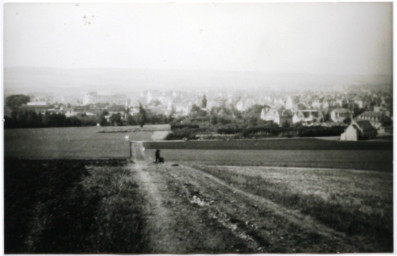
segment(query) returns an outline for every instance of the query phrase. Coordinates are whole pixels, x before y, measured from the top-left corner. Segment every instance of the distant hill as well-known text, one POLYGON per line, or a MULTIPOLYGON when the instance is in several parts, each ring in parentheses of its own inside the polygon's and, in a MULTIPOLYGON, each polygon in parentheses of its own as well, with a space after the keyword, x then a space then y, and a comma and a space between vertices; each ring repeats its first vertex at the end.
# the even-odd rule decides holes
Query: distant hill
POLYGON ((14 67, 4 69, 4 91, 6 96, 17 93, 47 93, 65 95, 79 95, 91 91, 108 91, 131 94, 150 89, 192 90, 197 89, 230 90, 240 89, 247 90, 332 90, 337 90, 351 86, 383 86, 390 87, 392 83, 392 76, 382 75, 365 76, 361 75, 331 75, 254 73, 218 71, 192 70, 151 70, 107 69, 66 69, 46 68, 14 67))

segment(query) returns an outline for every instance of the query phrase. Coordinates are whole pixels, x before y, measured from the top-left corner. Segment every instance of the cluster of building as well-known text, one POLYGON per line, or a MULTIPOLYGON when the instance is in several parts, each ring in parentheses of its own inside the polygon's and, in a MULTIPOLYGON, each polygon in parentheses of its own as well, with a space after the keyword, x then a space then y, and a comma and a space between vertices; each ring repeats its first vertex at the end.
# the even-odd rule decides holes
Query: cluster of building
POLYGON ((329 126, 347 124, 348 126, 340 138, 342 140, 350 140, 354 141, 362 139, 369 139, 374 138, 377 134, 388 133, 392 133, 392 124, 393 118, 392 113, 393 105, 391 93, 378 93, 369 92, 358 94, 334 95, 321 96, 319 95, 306 95, 301 102, 297 96, 298 101, 294 101, 294 98, 288 96, 283 105, 276 107, 265 105, 262 109, 260 116, 262 120, 275 122, 280 126, 289 126, 299 123, 305 126, 317 125, 324 126, 329 126))
POLYGON ((187 115, 190 111, 190 107, 194 104, 200 106, 205 94, 206 106, 203 110, 208 111, 213 107, 220 106, 224 106, 237 109, 242 112, 246 111, 255 105, 260 105, 262 108, 259 118, 265 121, 271 121, 281 126, 292 126, 298 123, 304 126, 330 126, 349 125, 347 131, 340 138, 344 140, 357 140, 363 138, 372 138, 378 134, 388 132, 392 133, 393 107, 392 92, 364 90, 355 90, 344 93, 338 92, 298 92, 294 94, 287 95, 284 93, 266 93, 257 92, 254 94, 243 92, 212 93, 207 91, 200 92, 179 94, 174 91, 170 96, 163 92, 146 91, 141 94, 141 99, 146 99, 145 103, 150 106, 155 101, 157 107, 164 110, 164 113, 168 114, 172 111, 177 115, 187 115))
POLYGON ((157 114, 172 115, 176 117, 189 115, 192 105, 201 106, 205 96, 205 110, 209 111, 212 107, 223 106, 233 108, 243 112, 248 110, 255 105, 261 105, 262 109, 259 118, 265 121, 271 121, 281 126, 289 126, 299 123, 306 126, 315 125, 330 126, 353 121, 353 128, 364 126, 362 121, 369 122, 375 130, 380 131, 385 119, 392 120, 393 109, 392 92, 363 90, 343 93, 339 92, 298 92, 289 94, 278 92, 259 92, 251 93, 244 91, 215 92, 211 91, 172 91, 148 90, 142 92, 138 95, 112 94, 105 95, 92 92, 86 94, 78 99, 71 100, 57 97, 53 97, 47 102, 41 97, 31 97, 32 101, 27 104, 24 108, 38 112, 62 113, 69 117, 80 115, 92 116, 97 115, 104 110, 108 110, 109 116, 115 113, 120 113, 124 119, 128 114, 134 117, 139 111, 139 105, 141 104, 152 112, 157 114))

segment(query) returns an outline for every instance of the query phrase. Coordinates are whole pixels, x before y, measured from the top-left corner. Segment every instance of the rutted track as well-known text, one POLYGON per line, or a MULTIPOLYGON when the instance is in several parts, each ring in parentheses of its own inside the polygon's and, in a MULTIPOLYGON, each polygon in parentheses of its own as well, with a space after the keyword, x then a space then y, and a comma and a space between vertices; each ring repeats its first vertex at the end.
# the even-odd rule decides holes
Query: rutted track
MULTIPOLYGON (((221 227, 215 222, 209 223, 206 216, 202 216, 198 213, 194 204, 187 203, 182 199, 180 194, 173 193, 173 189, 168 186, 172 174, 167 172, 165 166, 149 165, 142 161, 135 163, 130 168, 134 177, 139 183, 147 203, 145 207, 146 227, 144 234, 148 240, 148 248, 144 251, 148 253, 204 253, 213 252, 217 253, 226 252, 238 252, 242 251, 240 247, 236 249, 235 245, 239 244, 236 238, 229 232, 220 230, 221 227), (231 241, 231 245, 224 242, 231 241)), ((247 249, 243 245, 243 252, 247 249)))
POLYGON ((347 252, 360 251, 360 249, 342 233, 334 230, 320 223, 314 219, 297 211, 285 208, 267 199, 233 187, 221 180, 209 174, 191 167, 166 163, 161 165, 151 164, 130 165, 132 172, 140 184, 142 190, 147 196, 147 214, 148 218, 146 232, 150 240, 147 253, 189 253, 276 252, 347 252))
POLYGON ((256 202, 276 215, 277 215, 286 219, 290 222, 301 227, 302 228, 311 232, 314 232, 326 237, 337 237, 342 239, 346 239, 345 234, 336 231, 320 223, 314 219, 309 216, 302 214, 295 210, 290 210, 267 199, 244 191, 240 189, 231 186, 219 179, 209 174, 197 169, 190 167, 186 166, 189 170, 199 172, 205 177, 210 179, 220 185, 226 187, 224 188, 230 189, 232 193, 237 193, 242 195, 246 197, 253 202, 256 202))

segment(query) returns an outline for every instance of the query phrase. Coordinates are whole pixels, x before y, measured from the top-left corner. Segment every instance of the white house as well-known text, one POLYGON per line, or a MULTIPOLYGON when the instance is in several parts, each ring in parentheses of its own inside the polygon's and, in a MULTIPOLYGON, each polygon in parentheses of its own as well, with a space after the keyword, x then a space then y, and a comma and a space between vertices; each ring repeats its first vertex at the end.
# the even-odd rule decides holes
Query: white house
POLYGON ((76 116, 78 113, 74 111, 70 110, 69 110, 65 112, 65 116, 68 117, 76 116))
POLYGON ((297 111, 296 114, 295 112, 292 118, 292 123, 294 124, 298 123, 302 121, 302 118, 298 116, 298 115, 297 111))
POLYGON ((366 120, 356 121, 353 120, 350 125, 346 128, 345 132, 341 134, 340 139, 340 140, 347 141, 356 141, 362 139, 370 139, 376 137, 377 133, 376 129, 372 126, 370 122, 366 120))
POLYGON ((329 103, 327 101, 323 101, 321 108, 323 109, 327 109, 329 107, 329 103))
POLYGON ((359 128, 356 126, 352 124, 346 128, 345 132, 341 134, 340 139, 340 140, 345 141, 357 141, 359 138, 359 128))
POLYGON ((268 106, 265 106, 262 110, 260 115, 260 119, 264 120, 265 121, 272 121, 277 124, 280 125, 280 117, 279 112, 275 109, 268 106))
POLYGON ((237 104, 236 105, 237 110, 242 111, 246 110, 244 104, 242 100, 239 100, 237 104))
POLYGON ((288 96, 286 101, 285 108, 288 110, 293 110, 295 107, 293 100, 292 100, 291 96, 288 96))
POLYGON ((27 106, 47 106, 47 103, 43 101, 37 101, 35 102, 29 102, 28 101, 27 106))
POLYGON ((364 102, 361 100, 357 99, 354 101, 355 105, 356 103, 359 108, 363 108, 364 106, 364 102))
POLYGON ((352 118, 352 113, 349 109, 343 108, 335 108, 337 109, 333 109, 330 113, 330 119, 334 122, 342 122, 347 118, 352 118))
POLYGON ((323 116, 320 110, 306 109, 304 110, 298 110, 294 115, 292 119, 294 124, 295 123, 301 122, 304 124, 309 125, 313 123, 322 121, 323 120, 323 116))
POLYGON ((311 105, 312 107, 312 108, 316 109, 320 109, 321 108, 321 104, 319 100, 317 100, 317 99, 313 101, 311 105))
POLYGON ((83 105, 93 104, 97 103, 97 100, 98 96, 96 92, 91 92, 83 96, 83 105))

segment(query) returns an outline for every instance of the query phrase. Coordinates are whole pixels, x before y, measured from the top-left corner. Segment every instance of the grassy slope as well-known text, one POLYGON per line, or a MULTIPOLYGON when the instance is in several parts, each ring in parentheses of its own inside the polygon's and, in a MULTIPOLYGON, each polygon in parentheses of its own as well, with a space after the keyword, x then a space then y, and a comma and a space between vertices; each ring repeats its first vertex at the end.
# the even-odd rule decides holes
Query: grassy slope
POLYGON ((62 160, 40 161, 9 159, 5 158, 5 253, 100 253, 113 252, 136 253, 141 251, 144 244, 141 232, 143 223, 140 206, 143 199, 137 191, 137 185, 129 178, 128 171, 119 166, 120 162, 62 160))
POLYGON ((332 170, 310 169, 263 168, 259 167, 238 167, 195 165, 195 167, 207 172, 235 186, 247 191, 264 197, 284 206, 298 210, 315 218, 336 230, 344 232, 356 241, 365 245, 368 252, 390 252, 393 248, 393 185, 391 173, 377 172, 343 171, 332 170))
MULTIPOLYGON (((99 131, 112 128, 93 127, 61 128, 16 129, 5 130, 4 139, 4 151, 5 157, 18 157, 38 159, 87 159, 110 158, 125 158, 129 156, 129 144, 124 137, 128 135, 131 140, 150 140, 153 133, 153 127, 149 126, 141 131, 129 132, 104 133, 99 131)), ((130 127, 125 127, 125 129, 133 129, 130 127)))

